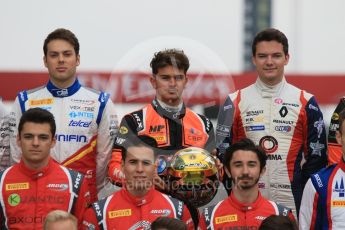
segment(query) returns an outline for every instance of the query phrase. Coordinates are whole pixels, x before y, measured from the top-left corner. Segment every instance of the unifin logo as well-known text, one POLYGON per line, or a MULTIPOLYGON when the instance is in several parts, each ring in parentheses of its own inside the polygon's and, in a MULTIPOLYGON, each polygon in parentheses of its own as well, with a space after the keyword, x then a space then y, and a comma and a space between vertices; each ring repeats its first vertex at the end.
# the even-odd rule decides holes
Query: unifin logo
POLYGON ((62 142, 62 141, 65 142, 81 142, 86 143, 87 141, 87 137, 84 135, 74 135, 56 134, 55 138, 57 139, 55 140, 62 142))

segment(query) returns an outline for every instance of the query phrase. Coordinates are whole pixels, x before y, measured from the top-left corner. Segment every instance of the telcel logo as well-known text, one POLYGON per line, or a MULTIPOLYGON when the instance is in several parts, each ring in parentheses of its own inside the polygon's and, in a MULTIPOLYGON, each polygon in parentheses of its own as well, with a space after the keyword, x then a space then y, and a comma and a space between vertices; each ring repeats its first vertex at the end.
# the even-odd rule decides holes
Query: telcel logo
POLYGON ((89 122, 87 122, 80 120, 79 121, 71 120, 69 124, 69 126, 76 127, 89 127, 91 123, 91 121, 89 122))

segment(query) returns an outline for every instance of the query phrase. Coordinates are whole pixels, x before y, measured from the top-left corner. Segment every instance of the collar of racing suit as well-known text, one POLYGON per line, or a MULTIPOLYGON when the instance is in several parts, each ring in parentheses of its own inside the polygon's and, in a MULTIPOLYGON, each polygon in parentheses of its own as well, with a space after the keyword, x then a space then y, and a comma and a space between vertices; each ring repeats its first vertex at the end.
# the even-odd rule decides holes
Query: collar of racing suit
POLYGON ((286 83, 286 80, 284 76, 282 80, 280 83, 279 83, 273 86, 268 85, 261 81, 260 78, 257 78, 255 85, 258 90, 259 94, 261 94, 263 98, 270 98, 275 97, 280 95, 281 91, 286 83))
POLYGON ((249 211, 254 210, 258 208, 260 208, 261 203, 263 199, 263 198, 260 192, 258 190, 258 196, 255 202, 251 203, 242 203, 236 199, 236 198, 233 192, 232 191, 228 199, 228 200, 232 206, 241 211, 249 211))
POLYGON ((171 112, 176 113, 180 111, 183 105, 183 103, 182 101, 179 105, 175 106, 171 106, 167 104, 166 104, 162 101, 156 98, 156 100, 162 108, 168 111, 169 112, 171 112))
POLYGON ((164 117, 166 117, 172 120, 182 119, 180 118, 184 117, 186 110, 184 103, 182 104, 182 108, 176 113, 170 112, 164 109, 159 103, 156 98, 154 99, 153 99, 152 103, 151 103, 153 107, 157 112, 160 115, 164 117))
POLYGON ((36 170, 28 168, 22 160, 19 162, 20 170, 26 175, 32 178, 33 179, 37 179, 42 177, 48 174, 52 171, 54 166, 53 165, 54 163, 52 158, 50 158, 47 165, 44 167, 40 169, 36 170))
POLYGON ((49 79, 49 81, 46 86, 49 92, 55 97, 61 97, 61 98, 70 96, 74 94, 79 90, 81 86, 77 78, 75 81, 70 87, 63 89, 56 87, 49 79))
POLYGON ((142 197, 139 197, 132 195, 124 186, 122 190, 121 188, 122 197, 123 197, 128 201, 138 207, 146 204, 151 202, 153 200, 155 191, 154 187, 151 188, 147 193, 147 194, 142 197))

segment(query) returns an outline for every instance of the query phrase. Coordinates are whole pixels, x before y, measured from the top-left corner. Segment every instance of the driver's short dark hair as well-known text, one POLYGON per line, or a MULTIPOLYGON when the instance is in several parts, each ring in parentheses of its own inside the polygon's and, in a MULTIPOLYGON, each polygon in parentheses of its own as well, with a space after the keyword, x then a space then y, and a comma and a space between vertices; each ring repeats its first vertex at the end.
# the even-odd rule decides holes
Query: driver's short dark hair
POLYGON ((226 150, 223 162, 224 166, 230 171, 230 163, 234 153, 235 152, 239 150, 250 151, 254 152, 257 156, 259 160, 260 164, 260 172, 265 167, 267 158, 266 152, 259 146, 255 145, 253 141, 247 138, 244 138, 237 142, 236 142, 226 149, 226 150))
POLYGON ((31 108, 29 109, 23 113, 20 119, 18 127, 18 134, 20 135, 21 132, 25 123, 29 122, 41 124, 48 123, 50 126, 52 137, 54 137, 56 132, 56 125, 54 117, 52 113, 44 109, 38 108, 31 108))

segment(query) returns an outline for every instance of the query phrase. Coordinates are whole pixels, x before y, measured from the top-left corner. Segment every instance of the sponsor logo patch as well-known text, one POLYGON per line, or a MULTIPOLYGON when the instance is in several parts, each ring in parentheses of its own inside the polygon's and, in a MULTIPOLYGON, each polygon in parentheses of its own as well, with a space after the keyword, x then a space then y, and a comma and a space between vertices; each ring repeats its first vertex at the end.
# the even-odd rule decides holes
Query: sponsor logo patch
POLYGON ((232 108, 233 107, 230 103, 230 105, 227 105, 223 107, 224 111, 225 111, 232 108))
POLYGON ((284 118, 288 113, 288 111, 286 107, 287 106, 282 106, 280 110, 279 111, 280 116, 284 118))
POLYGON ((17 190, 22 190, 29 189, 30 187, 28 182, 23 182, 25 183, 17 183, 7 184, 5 185, 5 189, 6 191, 17 190))
POLYGON ((29 100, 29 105, 31 106, 35 106, 46 105, 53 104, 54 100, 53 98, 49 98, 47 99, 33 100, 29 100))
POLYGON ((166 137, 164 136, 151 136, 158 142, 165 142, 166 141, 166 137))
POLYGON ((311 104, 309 104, 308 108, 316 111, 319 111, 319 109, 315 106, 311 104))
POLYGON ((162 132, 160 131, 166 127, 163 125, 153 125, 155 126, 150 126, 149 133, 157 133, 162 132))
POLYGON ((151 210, 150 213, 155 215, 164 216, 169 216, 171 212, 169 209, 162 209, 158 210, 151 210))
POLYGON ((312 154, 312 155, 316 155, 321 156, 321 149, 322 151, 325 147, 325 145, 320 143, 319 142, 318 140, 315 144, 315 142, 311 142, 310 144, 310 148, 313 149, 312 154))
POLYGON ((339 114, 337 113, 333 113, 332 117, 330 118, 333 120, 338 120, 339 118, 339 114))
POLYGON ((299 107, 299 104, 291 103, 283 103, 282 105, 286 106, 299 107))
POLYGON ((71 118, 75 118, 79 117, 92 119, 94 118, 94 114, 91 112, 85 112, 77 111, 73 111, 69 113, 69 115, 71 118))
POLYGON ((284 101, 280 98, 277 98, 274 100, 275 104, 282 104, 283 102, 284 101))
POLYGON ((95 103, 95 100, 90 100, 76 99, 71 99, 72 102, 85 105, 91 105, 95 103))
POLYGON ((337 131, 339 128, 339 124, 330 124, 329 130, 332 131, 337 131))
POLYGON ((314 122, 314 126, 317 130, 318 136, 319 139, 321 135, 322 134, 324 125, 324 121, 320 118, 318 121, 314 122))
POLYGON ((68 189, 68 185, 66 184, 48 184, 46 187, 49 189, 59 191, 63 191, 67 189, 68 189))
POLYGON ((278 148, 278 141, 272 136, 265 136, 261 138, 259 142, 259 145, 269 154, 276 152, 276 151, 278 148))
POLYGON ((229 215, 218 217, 215 218, 216 225, 217 224, 219 224, 229 222, 234 222, 238 221, 238 219, 237 214, 232 214, 234 215, 229 215))
POLYGON ((90 122, 86 122, 81 120, 77 121, 79 120, 71 120, 68 126, 73 127, 84 127, 86 128, 90 126, 91 122, 90 120, 90 122))
POLYGON ((261 216, 256 216, 255 219, 260 220, 261 220, 261 221, 265 219, 267 217, 261 216))
POLYGON ((108 214, 109 218, 114 218, 127 216, 131 216, 132 214, 131 209, 122 209, 124 210, 109 211, 108 214))
POLYGON ((315 174, 314 176, 316 180, 318 185, 320 188, 324 186, 323 185, 321 179, 318 174, 315 174))
POLYGON ((246 131, 258 131, 265 130, 265 126, 263 125, 255 125, 251 126, 247 126, 245 127, 246 131))
POLYGON ((287 121, 283 120, 273 119, 273 123, 284 124, 291 125, 295 122, 291 121, 287 121))
POLYGON ((285 126, 275 126, 275 130, 281 132, 290 132, 292 128, 290 127, 292 126, 287 125, 285 126))
POLYGON ((128 133, 128 128, 124 126, 121 126, 119 130, 119 133, 124 135, 128 133))
POLYGON ((254 110, 252 111, 248 111, 246 112, 246 116, 258 116, 259 114, 263 114, 264 111, 262 110, 254 110))
POLYGON ((74 135, 60 134, 56 134, 55 137, 57 141, 70 142, 79 142, 86 143, 87 141, 87 137, 84 135, 74 135))
POLYGON ((335 184, 335 186, 333 190, 334 193, 338 193, 338 196, 341 197, 345 197, 345 193, 344 184, 343 178, 342 177, 339 181, 337 180, 335 184))
POLYGON ((332 206, 333 207, 345 207, 345 201, 343 200, 334 200, 331 202, 332 206))
POLYGON ((8 202, 10 206, 14 206, 13 207, 18 205, 19 204, 21 200, 19 195, 17 194, 11 194, 8 198, 8 202))

